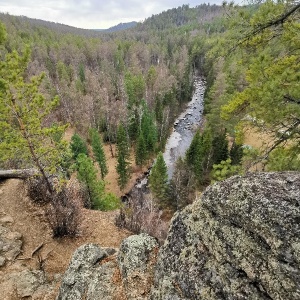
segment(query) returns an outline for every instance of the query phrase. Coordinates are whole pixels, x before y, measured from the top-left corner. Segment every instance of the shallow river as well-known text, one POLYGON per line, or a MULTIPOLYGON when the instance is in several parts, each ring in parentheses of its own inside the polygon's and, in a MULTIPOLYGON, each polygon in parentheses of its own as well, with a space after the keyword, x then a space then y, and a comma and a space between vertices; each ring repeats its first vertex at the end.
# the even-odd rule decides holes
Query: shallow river
POLYGON ((167 141, 165 151, 163 155, 168 168, 168 175, 170 180, 173 174, 176 161, 179 157, 184 157, 186 151, 189 147, 193 138, 195 131, 199 127, 202 120, 203 106, 205 86, 205 80, 200 77, 196 77, 194 83, 195 90, 192 99, 188 104, 187 109, 178 117, 174 123, 173 131, 167 141))

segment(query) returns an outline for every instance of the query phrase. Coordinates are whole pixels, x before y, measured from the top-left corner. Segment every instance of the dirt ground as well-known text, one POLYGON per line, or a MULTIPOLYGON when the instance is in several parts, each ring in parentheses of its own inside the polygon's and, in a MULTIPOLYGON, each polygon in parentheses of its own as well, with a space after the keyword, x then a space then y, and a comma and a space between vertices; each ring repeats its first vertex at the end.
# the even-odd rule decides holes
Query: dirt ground
MULTIPOLYGON (((20 271, 25 268, 30 269, 38 269, 43 268, 50 279, 57 274, 63 274, 64 273, 75 250, 80 246, 87 243, 93 243, 98 244, 103 247, 113 247, 118 248, 122 240, 133 233, 126 230, 117 228, 114 223, 118 211, 104 212, 85 209, 81 209, 81 223, 80 232, 78 236, 74 238, 67 238, 53 239, 51 230, 45 216, 44 208, 33 203, 27 196, 25 184, 22 180, 14 179, 0 181, 0 216, 8 215, 13 218, 13 222, 9 226, 12 231, 16 231, 21 233, 23 237, 23 241, 22 252, 13 263, 7 263, 6 266, 1 268, 1 274, 7 274, 16 271, 20 271), (37 249, 39 249, 33 256, 32 253, 37 249)), ((111 156, 110 145, 104 145, 104 149, 107 161, 109 172, 105 179, 106 187, 106 191, 115 193, 119 197, 130 190, 138 177, 142 176, 143 172, 146 168, 142 169, 134 165, 134 156, 132 151, 131 157, 132 165, 132 176, 126 188, 122 191, 119 188, 117 182, 118 175, 115 168, 117 162, 115 157, 116 151, 114 144, 113 149, 114 157, 111 156)), ((69 128, 66 133, 64 138, 68 141, 70 141, 75 129, 69 128)))
POLYGON ((25 186, 22 180, 14 179, 9 179, 0 183, 0 215, 10 215, 14 220, 10 227, 12 230, 20 232, 23 236, 23 243, 22 252, 17 258, 17 263, 7 265, 5 269, 1 268, 1 271, 8 272, 18 270, 22 265, 34 269, 39 268, 38 255, 34 255, 31 259, 31 254, 37 247, 42 246, 38 253, 43 260, 45 258, 44 269, 50 276, 59 273, 63 273, 66 269, 73 253, 79 246, 88 243, 96 243, 103 247, 119 247, 122 240, 131 234, 129 231, 117 228, 114 224, 114 219, 117 213, 116 211, 112 212, 105 212, 82 209, 82 224, 79 236, 75 238, 69 238, 53 239, 51 231, 45 217, 43 209, 39 206, 32 203, 30 199, 26 196, 25 186))
MULTIPOLYGON (((0 282, 3 276, 26 269, 41 269, 46 272, 48 279, 54 278, 55 274, 63 274, 67 268, 73 253, 80 246, 87 243, 93 243, 98 244, 103 247, 109 247, 118 248, 124 238, 128 237, 132 233, 126 230, 117 228, 114 223, 118 211, 104 212, 81 208, 81 224, 80 231, 77 237, 73 238, 67 238, 53 239, 52 232, 46 218, 44 208, 32 202, 27 195, 25 183, 21 180, 17 179, 0 180, 0 217, 7 216, 12 217, 13 221, 11 224, 7 225, 11 231, 16 231, 22 234, 22 253, 18 256, 14 262, 7 262, 5 266, 0 269, 0 282)), ((104 145, 104 149, 107 161, 109 172, 105 179, 106 187, 106 192, 112 192, 119 197, 129 191, 134 184, 137 178, 141 177, 146 168, 142 169, 138 167, 134 164, 134 152, 131 153, 132 175, 127 186, 121 191, 117 182, 118 175, 115 168, 117 163, 115 146, 113 144, 113 151, 114 157, 112 157, 109 145, 104 145)), ((65 134, 64 138, 68 141, 70 141, 75 129, 69 128, 65 134)))
MULTIPOLYGON (((114 157, 112 157, 111 152, 110 146, 108 144, 104 144, 103 146, 107 164, 108 170, 108 174, 105 178, 106 190, 107 192, 111 192, 120 197, 129 191, 132 187, 136 181, 136 179, 142 176, 143 172, 147 170, 147 167, 141 168, 135 165, 134 153, 132 149, 131 154, 130 160, 132 171, 131 177, 126 187, 121 191, 118 185, 118 175, 116 171, 117 160, 116 157, 116 149, 115 145, 112 145, 112 150, 114 157)), ((75 132, 74 128, 68 128, 65 134, 64 139, 70 142, 72 136, 75 132)), ((92 153, 89 154, 92 155, 92 153)), ((91 148, 90 151, 91 153, 91 148)))

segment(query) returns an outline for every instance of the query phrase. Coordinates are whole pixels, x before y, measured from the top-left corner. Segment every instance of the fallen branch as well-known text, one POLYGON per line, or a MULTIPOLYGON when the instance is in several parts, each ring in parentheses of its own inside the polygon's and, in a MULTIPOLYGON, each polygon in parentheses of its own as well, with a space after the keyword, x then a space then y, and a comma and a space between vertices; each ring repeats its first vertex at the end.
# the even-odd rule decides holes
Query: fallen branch
POLYGON ((41 249, 44 245, 44 243, 42 243, 32 251, 31 256, 32 258, 34 254, 41 249))
POLYGON ((16 178, 25 179, 32 176, 38 175, 39 173, 37 169, 31 168, 33 169, 16 169, 4 170, 0 170, 0 179, 16 178))

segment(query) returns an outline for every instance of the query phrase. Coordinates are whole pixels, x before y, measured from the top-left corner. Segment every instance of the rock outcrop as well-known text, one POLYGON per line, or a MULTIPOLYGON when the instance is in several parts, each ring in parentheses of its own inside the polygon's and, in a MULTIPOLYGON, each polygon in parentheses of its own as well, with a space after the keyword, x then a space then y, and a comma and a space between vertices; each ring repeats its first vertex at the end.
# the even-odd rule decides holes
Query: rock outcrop
POLYGON ((237 176, 211 186, 206 190, 201 198, 174 217, 166 242, 160 250, 156 267, 155 281, 151 296, 152 300, 200 299, 300 299, 300 173, 285 172, 287 173, 264 173, 247 175, 243 177, 237 176))
POLYGON ((147 235, 132 236, 124 240, 117 254, 110 255, 98 246, 84 246, 77 250, 65 275, 58 299, 138 299, 169 300, 206 299, 300 299, 300 173, 292 172, 262 173, 250 174, 243 177, 237 176, 210 186, 198 200, 174 216, 166 241, 157 254, 158 245, 154 239, 147 235), (94 248, 91 253, 80 250, 94 248))
POLYGON ((106 249, 94 244, 87 244, 82 246, 77 249, 72 258, 68 269, 64 275, 57 300, 75 300, 84 299, 88 300, 133 299, 146 299, 150 291, 152 281, 154 264, 156 261, 156 257, 158 250, 158 244, 155 239, 146 234, 131 236, 124 240, 121 245, 120 250, 117 252, 112 249, 106 249))
POLYGON ((131 236, 124 240, 121 245, 118 260, 122 281, 127 299, 147 299, 153 280, 154 266, 156 262, 158 247, 157 241, 153 238, 146 234, 140 234, 131 236))
POLYGON ((11 227, 14 222, 13 218, 9 215, 0 212, 0 292, 1 290, 0 298, 5 300, 18 299, 22 299, 28 297, 31 299, 39 299, 48 300, 52 299, 55 292, 55 286, 57 283, 56 279, 50 282, 46 277, 45 274, 42 270, 34 270, 26 268, 21 262, 17 260, 18 256, 22 253, 23 239, 21 233, 12 230, 11 227), (5 268, 10 268, 10 271, 4 271, 5 268))
POLYGON ((11 216, 7 215, 4 215, 0 217, 0 267, 4 266, 7 261, 12 261, 21 253, 22 241, 22 236, 19 232, 11 231, 11 229, 6 225, 10 225, 14 221, 11 216))

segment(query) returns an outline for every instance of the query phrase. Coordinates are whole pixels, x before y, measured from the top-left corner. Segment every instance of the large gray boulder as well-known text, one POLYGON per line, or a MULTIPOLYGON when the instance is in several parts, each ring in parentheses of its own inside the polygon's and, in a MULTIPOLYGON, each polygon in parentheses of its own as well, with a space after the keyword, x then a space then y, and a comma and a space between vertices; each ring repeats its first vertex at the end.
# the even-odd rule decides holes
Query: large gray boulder
POLYGON ((154 238, 146 234, 142 234, 129 237, 122 242, 119 252, 112 251, 112 249, 106 249, 94 244, 87 244, 82 246, 77 249, 72 258, 69 266, 63 277, 57 300, 81 300, 79 299, 92 300, 135 299, 146 299, 150 291, 154 271, 153 268, 156 261, 156 257, 158 250, 158 244, 154 238))
POLYGON ((286 172, 281 173, 262 173, 250 174, 243 177, 237 176, 210 186, 204 193, 202 197, 174 217, 165 243, 159 252, 154 282, 150 299, 156 300, 201 299, 300 299, 300 173, 286 172))

